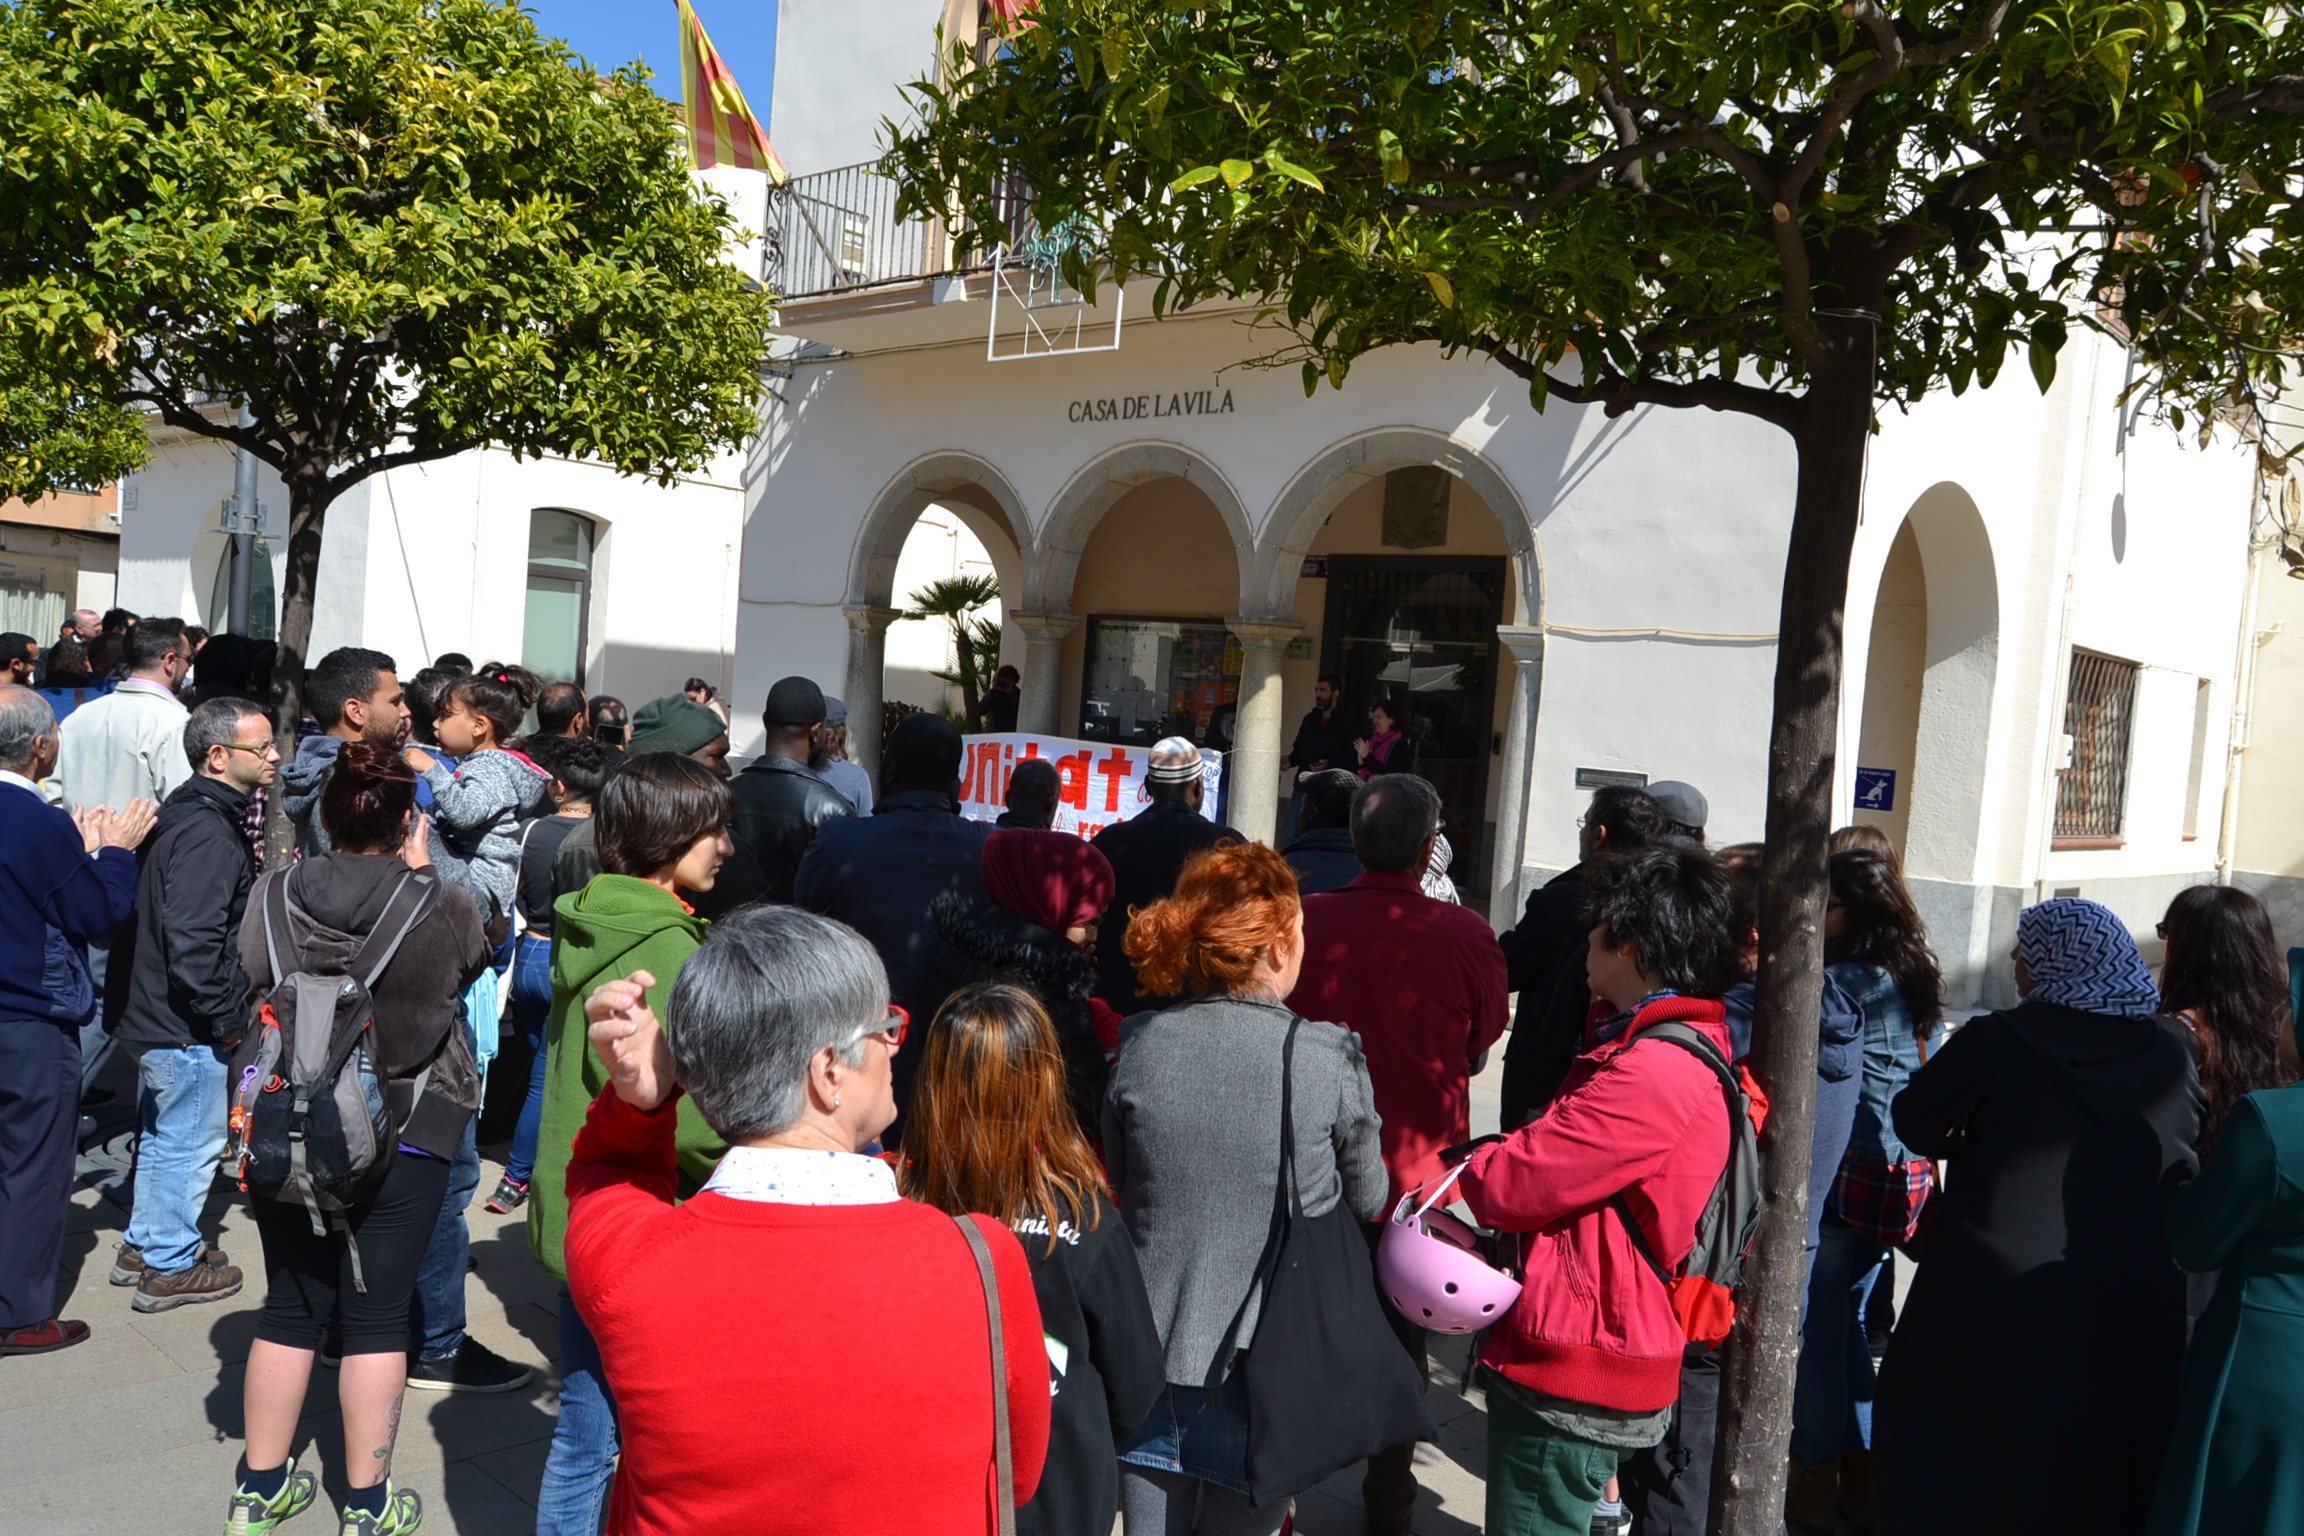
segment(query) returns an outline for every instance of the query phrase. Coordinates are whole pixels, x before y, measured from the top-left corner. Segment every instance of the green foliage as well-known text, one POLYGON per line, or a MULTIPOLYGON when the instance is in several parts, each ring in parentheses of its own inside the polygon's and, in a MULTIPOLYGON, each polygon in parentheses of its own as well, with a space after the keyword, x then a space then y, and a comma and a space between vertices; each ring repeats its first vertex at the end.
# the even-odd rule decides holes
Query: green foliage
POLYGON ((988 691, 999 664, 1001 626, 977 615, 977 611, 1000 598, 997 578, 989 574, 942 577, 913 592, 903 616, 909 620, 944 619, 951 631, 954 660, 952 669, 931 674, 961 689, 963 716, 971 723, 976 716, 982 694, 988 691))
POLYGON ((2016 348, 2045 388, 2070 322, 2093 317, 2131 334, 2177 408, 2225 407, 2273 378, 2298 314, 2304 39, 2292 6, 2212 0, 1849 0, 1754 7, 1725 0, 1490 0, 1048 0, 995 51, 914 87, 921 125, 895 135, 888 163, 919 208, 959 207, 996 241, 1002 196, 1019 176, 1036 189, 1042 227, 1076 216, 1106 231, 1104 251, 1074 258, 1083 285, 1099 255, 1116 275, 1156 275, 1163 311, 1213 294, 1266 300, 1293 330, 1307 392, 1377 346, 1422 340, 1492 357, 1528 378, 1534 396, 1740 409, 1792 426, 1801 394, 1828 364, 1824 316, 1853 310, 1879 316, 1877 398, 1890 404, 1993 380, 2016 348))
POLYGON ((344 486, 379 469, 483 446, 596 457, 624 472, 666 479, 700 467, 754 430, 757 355, 771 308, 722 258, 727 211, 692 188, 673 115, 635 66, 602 80, 512 4, 439 0, 11 0, 0 16, 0 401, 0 485, 17 492, 135 462, 142 432, 122 411, 149 411, 178 426, 243 443, 284 475, 308 524, 344 486), (226 402, 250 403, 255 429, 236 433, 226 402))

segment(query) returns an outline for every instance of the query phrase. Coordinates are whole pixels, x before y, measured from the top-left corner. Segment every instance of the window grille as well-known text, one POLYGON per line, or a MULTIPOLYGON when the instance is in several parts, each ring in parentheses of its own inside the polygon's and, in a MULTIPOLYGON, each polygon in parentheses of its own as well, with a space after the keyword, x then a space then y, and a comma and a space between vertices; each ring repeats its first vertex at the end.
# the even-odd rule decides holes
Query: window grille
POLYGON ((2054 840, 2059 843, 2095 844, 2118 843, 2123 832, 2138 673, 2138 665, 2075 649, 2071 656, 2064 729, 2071 742, 2070 759, 2058 774, 2054 840))

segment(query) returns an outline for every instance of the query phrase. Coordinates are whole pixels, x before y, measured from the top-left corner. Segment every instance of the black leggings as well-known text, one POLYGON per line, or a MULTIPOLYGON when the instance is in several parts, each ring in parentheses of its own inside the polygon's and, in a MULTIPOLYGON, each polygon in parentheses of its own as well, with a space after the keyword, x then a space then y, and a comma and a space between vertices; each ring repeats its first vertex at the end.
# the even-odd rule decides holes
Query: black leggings
POLYGON ((397 1155, 374 1202, 349 1212, 346 1220, 356 1238, 365 1292, 355 1287, 350 1248, 333 1226, 322 1236, 312 1233, 310 1213, 301 1205, 256 1195, 250 1200, 266 1261, 268 1291, 256 1337, 288 1348, 318 1349, 329 1317, 339 1319, 344 1354, 403 1353, 411 1347, 410 1301, 421 1264, 445 1197, 451 1164, 440 1159, 402 1152, 397 1155))

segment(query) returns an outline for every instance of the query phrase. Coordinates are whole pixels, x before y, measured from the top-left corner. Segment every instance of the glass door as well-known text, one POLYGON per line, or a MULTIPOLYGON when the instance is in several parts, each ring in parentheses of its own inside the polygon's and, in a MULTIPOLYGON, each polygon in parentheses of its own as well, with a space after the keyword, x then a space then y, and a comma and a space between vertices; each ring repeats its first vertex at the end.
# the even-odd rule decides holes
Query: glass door
POLYGON ((1342 679, 1345 707, 1364 728, 1368 711, 1379 701, 1398 707, 1406 721, 1408 768, 1433 784, 1442 799, 1443 828, 1455 854, 1450 874, 1466 894, 1486 894, 1491 840, 1485 821, 1497 648, 1496 627, 1502 622, 1509 570, 1503 558, 1347 556, 1330 556, 1321 669, 1342 679))

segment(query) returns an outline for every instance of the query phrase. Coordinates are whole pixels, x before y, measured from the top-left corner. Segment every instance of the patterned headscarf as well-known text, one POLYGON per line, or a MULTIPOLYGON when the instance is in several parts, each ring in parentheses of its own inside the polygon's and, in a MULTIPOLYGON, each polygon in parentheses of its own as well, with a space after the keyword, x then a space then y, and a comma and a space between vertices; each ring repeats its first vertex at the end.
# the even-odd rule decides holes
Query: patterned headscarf
POLYGON ((2100 1014, 2150 1016, 2160 1009, 2159 991, 2124 923, 2100 903, 2074 898, 2056 898, 2025 909, 2019 917, 2018 951, 2033 980, 2028 999, 2100 1014))

